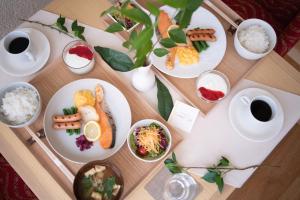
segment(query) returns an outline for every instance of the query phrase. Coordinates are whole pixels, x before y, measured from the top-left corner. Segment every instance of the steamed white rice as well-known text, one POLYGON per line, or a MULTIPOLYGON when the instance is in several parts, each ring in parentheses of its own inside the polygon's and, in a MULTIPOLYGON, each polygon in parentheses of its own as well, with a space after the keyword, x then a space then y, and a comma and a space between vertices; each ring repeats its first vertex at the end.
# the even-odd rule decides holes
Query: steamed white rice
POLYGON ((254 53, 264 53, 268 51, 270 43, 269 38, 265 30, 261 26, 257 25, 253 25, 239 31, 238 34, 238 38, 242 46, 248 50, 254 53))
POLYGON ((0 109, 0 110, 6 117, 9 122, 15 125, 21 124, 31 119, 34 115, 39 107, 39 101, 37 93, 32 89, 30 88, 23 87, 19 87, 9 92, 7 92, 2 100, 2 105, 0 109))

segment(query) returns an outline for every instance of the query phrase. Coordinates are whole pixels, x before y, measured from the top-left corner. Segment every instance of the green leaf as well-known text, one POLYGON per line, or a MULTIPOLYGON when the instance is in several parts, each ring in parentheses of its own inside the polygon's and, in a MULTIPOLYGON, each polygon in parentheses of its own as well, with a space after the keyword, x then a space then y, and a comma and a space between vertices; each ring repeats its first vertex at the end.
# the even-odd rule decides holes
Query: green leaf
POLYGON ((57 23, 56 26, 61 30, 65 32, 68 32, 67 28, 63 25, 57 23))
POLYGON ((149 2, 148 1, 146 5, 148 6, 146 6, 152 15, 157 16, 158 16, 160 12, 159 8, 158 8, 153 4, 149 2))
POLYGON ((185 7, 185 6, 187 2, 187 0, 159 0, 157 1, 163 4, 168 5, 174 8, 181 8, 185 7))
POLYGON ((103 16, 107 14, 111 14, 117 11, 118 11, 120 10, 113 6, 108 9, 102 12, 100 16, 103 16))
POLYGON ((104 196, 107 196, 107 199, 111 199, 114 185, 116 184, 115 177, 110 177, 105 179, 104 178, 103 185, 103 192, 104 196))
POLYGON ((174 20, 177 21, 175 22, 179 24, 182 14, 183 11, 181 9, 176 15, 174 18, 174 20))
POLYGON ((80 35, 77 37, 84 41, 86 41, 85 37, 82 35, 80 35))
POLYGON ((65 23, 65 17, 62 17, 60 14, 59 18, 58 18, 56 23, 62 25, 66 24, 65 23))
POLYGON ((169 32, 170 37, 174 42, 179 43, 186 43, 186 36, 183 30, 178 28, 174 28, 176 29, 171 29, 169 32))
POLYGON ((181 167, 175 163, 169 163, 165 164, 165 165, 170 172, 174 174, 178 173, 182 173, 182 167, 181 167))
POLYGON ((229 166, 229 160, 225 157, 222 156, 220 160, 219 161, 218 166, 229 166))
POLYGON ((175 163, 177 163, 177 161, 176 156, 174 152, 172 152, 172 158, 175 163))
POLYGON ((67 28, 64 26, 65 22, 65 17, 63 17, 60 15, 56 22, 56 26, 61 30, 65 32, 68 32, 67 28))
POLYGON ((107 27, 105 31, 108 32, 112 33, 122 31, 124 30, 124 27, 120 24, 117 22, 112 24, 108 27, 107 27))
POLYGON ((212 183, 216 182, 216 176, 219 175, 215 172, 210 171, 206 173, 202 178, 206 181, 210 183, 212 183))
POLYGON ((168 54, 169 52, 167 49, 163 48, 155 48, 157 49, 153 49, 155 50, 153 51, 156 56, 161 57, 162 57, 168 54))
POLYGON ((169 38, 163 38, 165 39, 161 39, 160 42, 161 45, 167 48, 171 48, 177 46, 175 42, 169 38))
POLYGON ((167 158, 164 162, 164 164, 175 163, 173 159, 168 158, 168 160, 167 158))
POLYGON ((95 51, 99 53, 99 54, 103 59, 106 62, 115 70, 123 72, 126 72, 132 70, 134 65, 132 61, 128 55, 122 52, 117 51, 109 48, 99 47, 101 46, 97 46, 93 48, 95 49, 95 51))
POLYGON ((220 177, 222 176, 218 174, 215 178, 215 181, 218 187, 220 193, 221 192, 222 192, 224 186, 224 182, 222 177, 220 177))
POLYGON ((138 57, 135 59, 134 68, 140 67, 145 65, 144 64, 146 60, 147 57, 145 56, 140 56, 142 57, 138 57))
POLYGON ((143 29, 138 35, 135 36, 134 34, 133 38, 130 38, 134 48, 137 50, 141 48, 144 48, 145 43, 149 42, 150 40, 151 42, 151 39, 154 33, 154 31, 152 27, 151 27, 143 29))
POLYGON ((157 86, 158 90, 157 90, 158 108, 159 112, 162 117, 166 120, 168 120, 170 114, 173 108, 173 102, 171 94, 170 95, 169 91, 165 85, 156 77, 157 86))
POLYGON ((128 49, 129 49, 131 45, 130 42, 131 41, 126 41, 122 43, 122 46, 128 49))
POLYGON ((132 8, 128 9, 126 8, 122 8, 121 10, 121 14, 124 16, 129 18, 136 22, 138 22, 144 24, 149 27, 150 26, 152 25, 151 19, 150 18, 145 12, 138 8, 132 8))
POLYGON ((77 20, 73 21, 73 22, 71 26, 71 28, 75 36, 76 37, 81 39, 85 41, 85 37, 82 35, 85 29, 85 27, 81 26, 79 26, 77 20))
POLYGON ((186 4, 184 9, 181 9, 180 14, 178 12, 178 16, 176 16, 176 20, 178 23, 180 28, 187 28, 187 27, 190 23, 192 16, 195 10, 199 8, 203 2, 203 0, 187 0, 186 4))
POLYGON ((192 16, 193 12, 187 9, 184 9, 179 20, 179 28, 187 28, 190 23, 192 16))
POLYGON ((186 9, 192 11, 190 12, 194 12, 196 10, 202 5, 203 1, 204 0, 188 0, 186 5, 186 9))

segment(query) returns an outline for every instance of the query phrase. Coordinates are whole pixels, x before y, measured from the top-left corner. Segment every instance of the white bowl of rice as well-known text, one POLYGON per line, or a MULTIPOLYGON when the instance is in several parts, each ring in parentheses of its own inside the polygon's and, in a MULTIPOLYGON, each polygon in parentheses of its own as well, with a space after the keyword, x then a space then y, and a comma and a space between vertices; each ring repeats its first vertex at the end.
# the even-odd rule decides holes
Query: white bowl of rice
POLYGON ((0 89, 0 121, 10 127, 15 128, 19 128, 27 126, 33 123, 38 117, 41 111, 41 99, 39 93, 35 87, 28 83, 24 82, 16 82, 8 85, 0 89))
POLYGON ((259 19, 249 19, 242 22, 238 27, 234 37, 234 45, 237 52, 240 56, 246 59, 252 60, 256 60, 262 58, 273 50, 276 44, 277 39, 276 34, 274 30, 271 25, 264 21, 259 19))

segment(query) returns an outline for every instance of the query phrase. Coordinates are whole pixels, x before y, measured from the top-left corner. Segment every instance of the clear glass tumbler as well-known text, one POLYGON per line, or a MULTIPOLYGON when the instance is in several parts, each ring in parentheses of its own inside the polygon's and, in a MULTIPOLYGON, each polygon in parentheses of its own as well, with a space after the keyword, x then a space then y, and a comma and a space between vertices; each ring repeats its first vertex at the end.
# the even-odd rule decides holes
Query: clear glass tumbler
POLYGON ((163 196, 165 200, 193 200, 195 197, 199 188, 197 187, 199 187, 195 180, 189 175, 185 173, 180 173, 174 175, 167 180, 164 187, 164 191, 163 196))

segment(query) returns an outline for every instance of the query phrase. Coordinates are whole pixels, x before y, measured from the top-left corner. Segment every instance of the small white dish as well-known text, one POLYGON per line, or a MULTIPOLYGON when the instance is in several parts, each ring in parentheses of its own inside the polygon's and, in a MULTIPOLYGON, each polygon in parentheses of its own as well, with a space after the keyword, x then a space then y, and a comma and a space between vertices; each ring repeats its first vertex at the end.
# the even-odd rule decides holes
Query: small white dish
POLYGON ((268 54, 273 50, 275 46, 277 41, 277 37, 275 32, 271 25, 264 21, 259 19, 253 18, 254 19, 249 19, 245 20, 240 24, 239 25, 234 36, 234 45, 237 52, 240 56, 246 59, 252 60, 256 60, 261 58, 267 55, 268 54), (269 47, 268 51, 267 51, 264 53, 255 53, 250 51, 244 47, 243 47, 238 38, 238 33, 242 30, 253 25, 258 25, 262 27, 266 32, 268 36, 270 44, 269 47))
MULTIPOLYGON (((200 6, 193 14, 190 24, 187 29, 191 29, 199 27, 202 28, 212 28, 216 30, 215 35, 217 39, 215 42, 207 42, 210 47, 206 50, 200 53, 200 57, 199 62, 188 66, 181 65, 177 58, 175 61, 174 69, 170 70, 167 68, 165 64, 167 56, 158 57, 153 53, 151 53, 150 58, 151 63, 158 69, 166 74, 174 77, 183 78, 196 78, 202 73, 208 70, 213 70, 222 60, 225 54, 227 42, 225 31, 222 25, 216 16, 208 10, 200 6)), ((175 17, 177 10, 168 6, 162 6, 159 10, 163 10, 168 13, 170 17, 175 17)), ((155 33, 152 39, 154 44, 157 40, 157 36, 155 33)), ((159 48, 162 46, 158 44, 154 47, 159 48)), ((154 22, 155 19, 152 15, 151 18, 154 22)))
POLYGON ((229 119, 232 126, 237 133, 244 138, 252 141, 259 142, 264 142, 269 140, 276 136, 281 130, 283 126, 284 120, 284 112, 282 107, 280 103, 274 95, 267 91, 259 88, 248 88, 243 90, 242 90, 235 95, 232 99, 229 106, 229 119), (250 99, 261 99, 265 101, 272 102, 272 109, 273 115, 269 122, 262 122, 255 119, 250 112, 249 105, 245 104, 243 99, 246 95, 250 99))
POLYGON ((39 116, 41 111, 42 105, 41 98, 39 93, 37 89, 32 85, 26 82, 15 82, 6 86, 0 90, 0 107, 3 105, 2 100, 7 92, 9 92, 16 89, 17 88, 22 87, 29 88, 35 91, 39 102, 38 108, 33 116, 27 121, 23 123, 19 124, 13 124, 7 120, 5 116, 0 111, 0 121, 6 125, 12 128, 19 128, 31 125, 33 123, 34 123, 39 116))
POLYGON ((82 164, 95 160, 103 160, 110 157, 119 151, 126 141, 128 131, 131 125, 131 110, 126 98, 118 88, 108 82, 97 79, 79 79, 81 80, 74 81, 64 86, 55 93, 50 100, 46 108, 44 118, 44 126, 46 137, 50 145, 54 150, 58 154, 65 159, 69 160, 69 161, 82 164), (97 84, 101 85, 104 91, 104 101, 113 118, 116 128, 116 135, 114 148, 108 149, 104 149, 100 146, 98 141, 94 142, 93 146, 89 149, 84 151, 80 151, 75 142, 77 137, 83 134, 82 132, 83 128, 81 126, 81 134, 69 136, 65 130, 60 130, 52 128, 52 116, 56 114, 63 114, 63 108, 68 108, 74 105, 73 96, 76 91, 84 89, 88 89, 94 91, 97 84))
POLYGON ((1 57, 0 62, 0 68, 6 73, 12 76, 21 77, 28 76, 33 74, 37 72, 44 67, 48 60, 50 55, 50 44, 46 36, 41 32, 35 29, 31 28, 20 28, 22 29, 17 29, 17 30, 25 32, 29 32, 28 33, 32 39, 31 44, 32 42, 32 48, 35 54, 35 58, 34 60, 22 59, 14 59, 10 56, 8 55, 4 46, 4 40, 1 40, 0 45, 0 53, 1 57))
POLYGON ((152 119, 146 119, 138 121, 130 128, 130 130, 127 137, 127 144, 130 151, 133 156, 139 160, 150 163, 152 162, 156 162, 160 160, 166 156, 170 150, 172 145, 172 138, 171 134, 169 130, 164 124, 159 121, 152 119), (151 159, 143 159, 143 158, 138 156, 134 150, 132 148, 130 142, 130 137, 134 130, 139 127, 146 126, 150 125, 151 123, 155 123, 157 124, 164 129, 165 133, 169 140, 168 146, 164 153, 157 158, 151 159))
MULTIPOLYGON (((133 25, 130 29, 126 29, 126 27, 122 25, 122 26, 124 30, 125 31, 129 33, 130 33, 140 25, 140 23, 136 22, 135 21, 135 25, 133 25)), ((143 8, 134 0, 132 0, 129 2, 138 8, 142 9, 143 11, 143 8)), ((109 13, 107 14, 106 14, 108 18, 109 18, 115 23, 120 23, 109 13)), ((127 2, 123 0, 119 1, 121 3, 127 2)))

